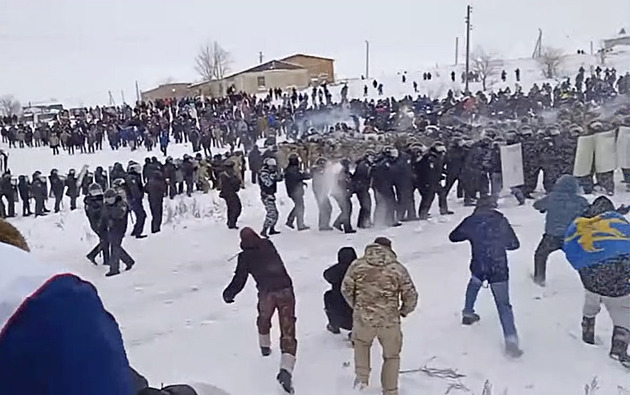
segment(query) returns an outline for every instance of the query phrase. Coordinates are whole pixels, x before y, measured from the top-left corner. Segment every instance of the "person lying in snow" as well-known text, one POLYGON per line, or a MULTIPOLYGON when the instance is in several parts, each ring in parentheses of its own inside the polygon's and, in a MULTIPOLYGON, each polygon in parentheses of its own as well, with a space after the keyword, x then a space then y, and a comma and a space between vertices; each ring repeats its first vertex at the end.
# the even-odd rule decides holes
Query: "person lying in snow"
POLYGON ((578 272, 585 290, 585 300, 583 309, 582 332, 582 340, 588 344, 595 344, 595 317, 600 312, 602 303, 607 309, 614 324, 610 357, 620 361, 623 366, 630 369, 630 358, 627 352, 630 339, 630 224, 622 214, 627 209, 622 207, 616 211, 611 201, 604 195, 596 199, 583 216, 574 220, 567 230, 563 248, 567 259, 578 272))

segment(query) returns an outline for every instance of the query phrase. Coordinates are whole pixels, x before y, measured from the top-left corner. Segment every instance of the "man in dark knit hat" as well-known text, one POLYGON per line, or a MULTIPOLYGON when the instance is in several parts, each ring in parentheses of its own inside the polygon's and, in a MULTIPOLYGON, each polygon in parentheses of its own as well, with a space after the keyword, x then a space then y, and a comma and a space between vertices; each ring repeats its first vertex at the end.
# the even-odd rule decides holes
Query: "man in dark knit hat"
POLYGON ((297 345, 295 323, 295 298, 291 279, 278 252, 271 241, 261 237, 249 227, 245 227, 240 232, 242 252, 238 256, 238 260, 236 269, 233 279, 223 293, 223 298, 226 303, 233 303, 235 298, 243 289, 250 274, 254 278, 258 291, 258 312, 257 323, 261 352, 264 357, 269 356, 271 352, 271 340, 270 335, 271 319, 277 309, 281 334, 280 343, 281 354, 280 369, 277 379, 287 392, 292 392, 292 375, 296 360, 297 345))

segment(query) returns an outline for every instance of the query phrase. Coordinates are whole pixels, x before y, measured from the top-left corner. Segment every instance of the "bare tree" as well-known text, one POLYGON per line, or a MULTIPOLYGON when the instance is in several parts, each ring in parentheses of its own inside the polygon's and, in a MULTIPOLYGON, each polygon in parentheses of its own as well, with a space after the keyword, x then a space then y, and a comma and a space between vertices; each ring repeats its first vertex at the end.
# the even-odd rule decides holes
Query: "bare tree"
POLYGON ((216 40, 210 43, 207 43, 201 47, 197 56, 195 69, 205 81, 224 78, 229 71, 232 63, 232 58, 230 53, 222 47, 216 40))
POLYGON ((6 95, 1 97, 0 98, 0 115, 7 116, 20 115, 22 111, 22 107, 20 102, 11 95, 6 95))
POLYGON ((564 58, 564 54, 562 50, 557 48, 545 47, 542 52, 540 58, 538 58, 538 62, 540 63, 542 70, 546 78, 554 78, 558 75, 561 64, 562 65, 564 58))
POLYGON ((472 65, 471 70, 478 75, 482 83, 483 89, 485 92, 488 78, 498 73, 502 65, 502 61, 497 59, 491 54, 480 48, 478 48, 471 56, 472 65))

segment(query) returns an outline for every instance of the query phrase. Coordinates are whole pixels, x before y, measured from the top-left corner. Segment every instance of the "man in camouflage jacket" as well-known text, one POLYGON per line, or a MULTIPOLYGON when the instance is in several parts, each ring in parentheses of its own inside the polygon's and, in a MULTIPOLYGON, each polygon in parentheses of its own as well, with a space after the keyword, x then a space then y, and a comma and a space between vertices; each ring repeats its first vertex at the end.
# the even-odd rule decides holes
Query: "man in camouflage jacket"
POLYGON ((355 365, 355 387, 362 388, 367 387, 370 373, 370 351, 373 340, 377 338, 383 349, 383 363, 381 375, 383 395, 398 395, 398 379, 400 364, 400 354, 402 347, 401 317, 405 317, 416 308, 418 296, 415 286, 406 268, 399 262, 391 247, 391 241, 383 237, 379 237, 371 244, 366 247, 364 256, 354 261, 350 266, 343 280, 341 291, 348 304, 353 308, 353 334, 355 365))

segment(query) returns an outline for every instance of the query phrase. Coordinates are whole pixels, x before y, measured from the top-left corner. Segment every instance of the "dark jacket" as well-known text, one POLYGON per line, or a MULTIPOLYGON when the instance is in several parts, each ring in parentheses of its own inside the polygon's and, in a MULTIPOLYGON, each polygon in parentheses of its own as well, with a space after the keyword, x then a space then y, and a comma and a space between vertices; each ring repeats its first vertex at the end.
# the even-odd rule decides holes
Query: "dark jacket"
POLYGON ((106 230, 106 226, 102 220, 104 202, 103 201, 103 196, 93 196, 87 195, 84 199, 84 206, 85 212, 89 222, 91 229, 100 237, 104 236, 106 230))
POLYGON ((241 182, 233 170, 227 170, 220 173, 220 181, 221 191, 219 196, 222 198, 232 197, 237 196, 239 191, 241 187, 241 182))
POLYGON ((156 172, 156 174, 152 175, 145 186, 145 191, 148 196, 149 201, 157 201, 161 200, 165 197, 166 193, 166 183, 160 172, 156 172))
POLYGON ((630 255, 625 255, 612 258, 589 267, 583 268, 578 271, 585 289, 596 294, 607 297, 622 297, 630 295, 630 255))
POLYGON ((126 183, 128 191, 130 201, 142 201, 144 194, 144 188, 141 175, 136 173, 130 172, 126 178, 126 183))
POLYGON ((304 196, 304 181, 311 177, 299 170, 299 164, 289 164, 285 170, 285 184, 288 196, 291 198, 299 198, 304 196))
POLYGON ((78 197, 79 193, 79 187, 77 184, 78 181, 75 176, 71 175, 68 175, 65 181, 66 192, 66 196, 71 197, 78 197))
POLYGON ((462 222, 449 236, 451 242, 470 241, 472 252, 470 268, 472 275, 483 281, 490 283, 504 282, 509 280, 509 273, 506 250, 511 251, 519 248, 520 244, 518 239, 507 219, 498 211, 488 208, 477 208, 472 215, 466 218, 462 222))
POLYGON ((263 294, 293 287, 292 281, 287 272, 283 262, 273 243, 267 239, 258 238, 252 241, 245 241, 241 242, 242 251, 239 255, 236 270, 232 280, 223 293, 224 300, 233 300, 242 290, 246 284, 249 274, 254 278, 259 294, 263 294))
POLYGON ((535 202, 533 207, 542 213, 546 213, 545 233, 557 237, 564 237, 568 227, 578 216, 582 215, 589 206, 588 201, 583 197, 578 195, 579 185, 575 177, 568 175, 564 175, 557 180, 551 193, 535 202))
POLYGON ((124 199, 119 195, 113 205, 104 204, 103 213, 103 217, 104 225, 106 225, 109 236, 114 237, 123 238, 127 229, 129 208, 124 199))
POLYGON ((252 171, 256 173, 259 172, 262 166, 262 154, 258 149, 257 147, 251 150, 248 156, 249 167, 252 171))
POLYGON ((355 250, 351 247, 344 247, 339 250, 337 258, 337 263, 325 270, 323 274, 324 278, 332 287, 332 291, 336 293, 343 299, 341 292, 341 286, 344 277, 350 265, 357 257, 355 250))

